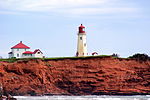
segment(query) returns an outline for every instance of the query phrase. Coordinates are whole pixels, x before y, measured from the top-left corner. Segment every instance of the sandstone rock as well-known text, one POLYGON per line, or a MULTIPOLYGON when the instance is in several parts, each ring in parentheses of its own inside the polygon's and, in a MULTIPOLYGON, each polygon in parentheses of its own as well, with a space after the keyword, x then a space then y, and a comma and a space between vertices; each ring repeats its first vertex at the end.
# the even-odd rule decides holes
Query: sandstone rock
POLYGON ((57 95, 101 95, 105 94, 114 95, 120 95, 127 94, 125 95, 140 94, 149 94, 150 92, 150 61, 143 62, 139 62, 135 60, 130 59, 126 59, 106 57, 98 57, 96 58, 88 58, 82 59, 84 58, 72 59, 51 60, 47 60, 35 59, 27 61, 23 61, 23 60, 12 63, 4 62, 0 61, 0 81, 3 85, 4 89, 5 92, 10 94, 13 95, 42 95, 47 94, 52 95, 56 94, 57 95))

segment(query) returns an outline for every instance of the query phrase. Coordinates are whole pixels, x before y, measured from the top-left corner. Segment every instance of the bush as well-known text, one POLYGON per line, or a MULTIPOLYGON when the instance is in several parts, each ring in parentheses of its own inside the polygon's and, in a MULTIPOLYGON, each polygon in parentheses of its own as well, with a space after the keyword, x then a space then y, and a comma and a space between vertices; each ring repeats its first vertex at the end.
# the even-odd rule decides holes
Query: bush
POLYGON ((138 54, 134 54, 134 55, 129 57, 129 58, 134 59, 141 61, 145 61, 150 60, 150 58, 147 54, 143 54, 137 53, 138 54))
POLYGON ((119 55, 114 53, 111 55, 111 56, 115 58, 119 58, 119 55))

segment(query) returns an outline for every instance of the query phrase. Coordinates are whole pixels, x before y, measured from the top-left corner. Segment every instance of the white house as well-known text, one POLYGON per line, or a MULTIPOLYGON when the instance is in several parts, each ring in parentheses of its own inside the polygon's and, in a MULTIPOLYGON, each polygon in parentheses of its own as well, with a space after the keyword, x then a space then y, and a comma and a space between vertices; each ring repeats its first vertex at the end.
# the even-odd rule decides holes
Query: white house
POLYGON ((16 58, 33 58, 31 57, 39 58, 43 58, 43 53, 38 49, 37 49, 33 52, 28 50, 30 50, 30 47, 29 47, 22 43, 22 41, 19 41, 21 42, 11 48, 11 52, 7 53, 9 54, 9 58, 15 57, 16 58))

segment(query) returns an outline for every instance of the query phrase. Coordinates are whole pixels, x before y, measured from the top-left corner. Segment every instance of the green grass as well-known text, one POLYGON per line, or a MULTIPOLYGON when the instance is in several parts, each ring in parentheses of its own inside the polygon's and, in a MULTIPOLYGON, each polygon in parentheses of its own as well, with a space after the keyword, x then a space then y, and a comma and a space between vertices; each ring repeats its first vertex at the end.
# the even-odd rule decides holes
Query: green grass
POLYGON ((95 56, 91 56, 79 57, 62 57, 48 58, 12 58, 4 59, 0 59, 0 61, 5 61, 11 63, 18 61, 22 61, 20 60, 25 61, 27 61, 35 59, 48 60, 56 60, 69 59, 82 59, 95 58, 109 57, 111 56, 109 55, 99 55, 95 56))
POLYGON ((82 59, 93 58, 106 57, 110 57, 110 55, 100 55, 96 56, 91 56, 79 57, 61 57, 49 58, 41 58, 44 60, 53 60, 66 59, 82 59))
POLYGON ((5 61, 11 63, 22 60, 24 61, 28 61, 32 59, 40 59, 38 58, 9 58, 7 59, 0 59, 0 61, 5 61))
POLYGON ((0 59, 0 61, 4 61, 12 63, 13 62, 17 61, 17 59, 13 58, 9 59, 0 59))

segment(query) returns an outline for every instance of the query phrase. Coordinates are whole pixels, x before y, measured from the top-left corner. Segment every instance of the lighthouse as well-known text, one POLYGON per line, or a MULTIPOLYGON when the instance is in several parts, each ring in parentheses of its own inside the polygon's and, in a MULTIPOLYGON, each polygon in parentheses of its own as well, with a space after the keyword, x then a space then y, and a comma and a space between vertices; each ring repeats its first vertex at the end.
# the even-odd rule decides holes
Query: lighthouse
POLYGON ((77 51, 76 56, 78 57, 87 56, 87 49, 86 36, 85 27, 81 24, 79 27, 78 32, 78 36, 77 47, 77 51))

